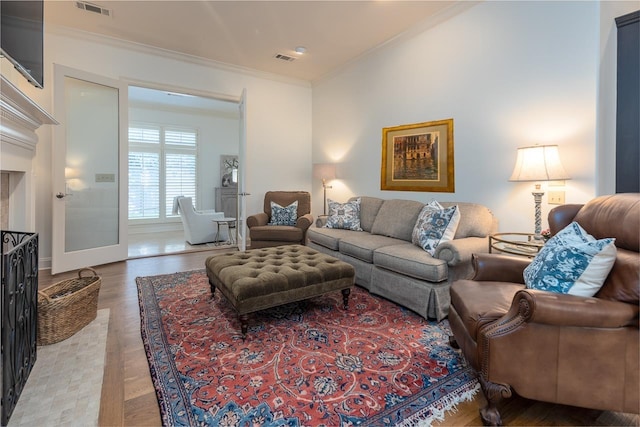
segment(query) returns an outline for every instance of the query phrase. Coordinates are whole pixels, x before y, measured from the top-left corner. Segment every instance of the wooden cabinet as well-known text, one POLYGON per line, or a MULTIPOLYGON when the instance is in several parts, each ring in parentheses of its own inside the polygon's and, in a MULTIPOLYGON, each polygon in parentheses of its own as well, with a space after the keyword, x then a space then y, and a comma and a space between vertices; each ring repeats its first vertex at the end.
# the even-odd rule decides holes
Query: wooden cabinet
POLYGON ((237 187, 215 187, 215 210, 218 212, 224 212, 224 216, 227 217, 237 218, 237 187))

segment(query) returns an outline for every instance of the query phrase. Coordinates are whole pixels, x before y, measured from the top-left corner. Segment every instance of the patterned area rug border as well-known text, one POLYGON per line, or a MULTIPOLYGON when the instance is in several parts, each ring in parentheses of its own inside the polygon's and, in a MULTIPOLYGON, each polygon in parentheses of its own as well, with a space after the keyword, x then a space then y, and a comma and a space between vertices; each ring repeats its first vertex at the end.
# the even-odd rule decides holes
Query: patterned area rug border
MULTIPOLYGON (((227 322, 225 328, 232 330, 224 338, 217 340, 215 345, 228 348, 243 342, 239 330, 236 317, 231 307, 218 291, 212 302, 205 271, 201 269, 170 274, 136 278, 141 314, 141 332, 153 382, 160 407, 163 426, 186 425, 200 425, 206 419, 210 425, 243 425, 242 422, 254 422, 261 419, 264 426, 299 425, 263 400, 255 407, 245 404, 238 406, 232 398, 206 411, 194 410, 190 403, 195 392, 193 379, 186 377, 176 364, 176 354, 182 346, 192 345, 181 341, 185 337, 180 337, 163 323, 162 316, 168 316, 172 310, 192 307, 194 312, 208 309, 203 300, 208 299, 207 304, 212 304, 220 319, 212 319, 213 312, 202 314, 203 318, 189 320, 200 326, 227 322), (175 289, 191 281, 184 289, 188 295, 182 295, 183 301, 161 306, 159 299, 167 298, 167 293, 181 294, 175 289)), ((480 388, 472 368, 468 367, 460 355, 456 352, 458 360, 448 362, 458 370, 432 382, 429 378, 423 388, 410 396, 405 396, 376 413, 363 419, 342 417, 340 425, 366 425, 429 426, 434 421, 443 419, 448 411, 454 411, 458 403, 471 399, 480 388)), ((359 304, 379 304, 387 310, 395 310, 393 314, 416 322, 427 329, 434 328, 438 335, 449 332, 447 320, 441 322, 427 321, 411 312, 356 286, 353 291, 350 307, 359 304)), ((264 335, 263 323, 269 319, 275 323, 286 321, 304 322, 306 306, 305 302, 286 305, 281 312, 264 311, 251 315, 256 317, 250 327, 246 347, 250 346, 252 340, 264 335), (296 308, 301 304, 303 309, 296 308)), ((331 297, 319 297, 318 306, 332 302, 331 297)), ((335 300, 336 306, 340 306, 341 296, 338 292, 335 300)), ((300 425, 309 425, 307 420, 299 420, 300 425)), ((318 310, 314 302, 309 304, 314 310, 318 310)))

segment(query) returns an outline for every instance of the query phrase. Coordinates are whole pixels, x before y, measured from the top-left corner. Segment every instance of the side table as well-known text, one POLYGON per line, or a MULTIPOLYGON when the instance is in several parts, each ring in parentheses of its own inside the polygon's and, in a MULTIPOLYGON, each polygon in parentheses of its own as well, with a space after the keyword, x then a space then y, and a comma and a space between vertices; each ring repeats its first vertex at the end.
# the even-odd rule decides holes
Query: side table
POLYGON ((513 255, 524 256, 533 259, 544 245, 544 240, 538 240, 534 239, 534 234, 530 233, 504 232, 506 233, 496 233, 489 236, 489 253, 496 251, 513 255))
POLYGON ((232 235, 232 230, 235 230, 235 224, 236 218, 232 217, 225 217, 221 218, 215 218, 211 220, 216 224, 217 228, 216 233, 214 245, 230 244, 235 244, 235 239, 233 233, 232 235), (228 240, 224 242, 220 242, 219 239, 220 233, 220 229, 222 225, 227 225, 228 235, 228 240))

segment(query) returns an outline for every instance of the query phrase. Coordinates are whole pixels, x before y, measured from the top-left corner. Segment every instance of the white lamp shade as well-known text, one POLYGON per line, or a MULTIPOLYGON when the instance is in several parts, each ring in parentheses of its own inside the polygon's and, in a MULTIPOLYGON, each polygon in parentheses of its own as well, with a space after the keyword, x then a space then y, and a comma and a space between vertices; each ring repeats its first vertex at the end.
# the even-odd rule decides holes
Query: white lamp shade
POLYGON ((518 148, 516 162, 514 169, 509 181, 536 181, 567 180, 571 178, 568 175, 561 164, 557 145, 549 145, 541 146, 531 146, 518 148))
POLYGON ((336 164, 325 163, 323 164, 313 164, 313 174, 315 178, 321 179, 326 181, 336 179, 336 164))

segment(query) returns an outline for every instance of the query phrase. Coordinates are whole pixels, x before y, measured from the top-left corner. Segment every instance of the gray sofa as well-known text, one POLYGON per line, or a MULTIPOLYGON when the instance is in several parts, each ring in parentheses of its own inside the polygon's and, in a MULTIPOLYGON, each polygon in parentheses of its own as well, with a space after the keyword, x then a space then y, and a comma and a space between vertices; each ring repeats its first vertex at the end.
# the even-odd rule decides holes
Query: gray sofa
POLYGON ((411 242, 413 228, 424 203, 408 200, 389 200, 362 196, 360 213, 361 231, 312 227, 307 231, 307 246, 352 264, 356 271, 356 284, 414 311, 426 318, 441 320, 447 316, 450 302, 449 290, 451 283, 459 279, 468 278, 472 275, 471 254, 488 251, 488 236, 497 231, 497 221, 489 209, 482 205, 470 203, 441 202, 442 207, 459 206, 461 218, 453 240, 441 243, 437 248, 433 256, 411 242))

